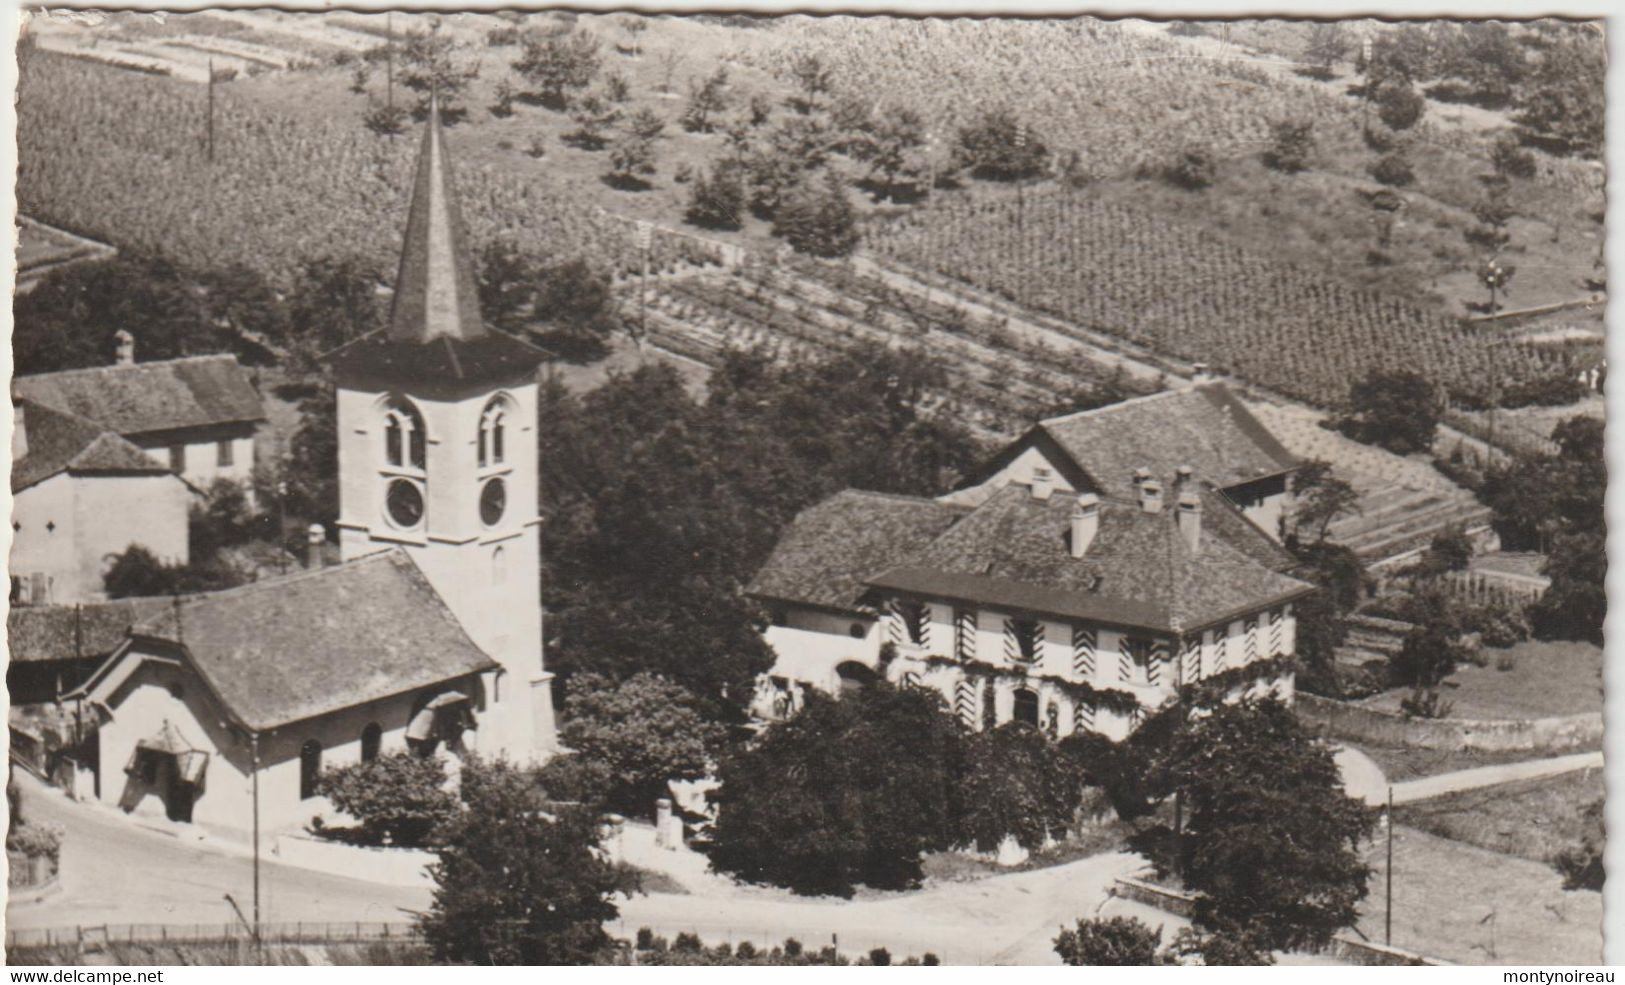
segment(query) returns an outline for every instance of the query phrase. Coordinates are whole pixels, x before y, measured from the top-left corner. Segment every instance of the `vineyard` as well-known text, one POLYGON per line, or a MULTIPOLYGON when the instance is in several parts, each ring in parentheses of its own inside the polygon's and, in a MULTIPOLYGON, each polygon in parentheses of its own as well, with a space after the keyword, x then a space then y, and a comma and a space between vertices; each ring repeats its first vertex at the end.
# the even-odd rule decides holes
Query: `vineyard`
MULTIPOLYGON (((662 348, 713 365, 727 349, 764 346, 782 361, 811 358, 868 344, 920 347, 941 360, 950 377, 938 407, 988 434, 1007 436, 1102 385, 1127 395, 1152 389, 1148 383, 1134 384, 1102 363, 1039 341, 1022 339, 994 318, 978 318, 951 304, 896 292, 877 278, 814 262, 794 262, 784 268, 753 267, 736 275, 713 273, 653 281, 647 295, 648 338, 662 348)), ((624 299, 635 305, 635 290, 624 299)))
MULTIPOLYGON (((392 271, 403 229, 416 140, 380 138, 347 119, 282 116, 237 104, 226 85, 217 96, 214 162, 209 161, 204 140, 205 106, 199 87, 37 51, 20 73, 18 210, 80 234, 197 267, 247 266, 285 284, 304 262, 332 256, 361 256, 382 271, 392 271)), ((475 250, 502 236, 546 244, 560 255, 582 255, 618 270, 633 269, 636 251, 631 228, 593 207, 593 197, 563 182, 526 180, 472 160, 461 160, 457 178, 463 212, 475 250)), ((717 252, 696 239, 655 233, 653 267, 715 261, 717 252)))
POLYGON ((937 272, 1026 306, 1180 359, 1212 363, 1248 381, 1321 407, 1335 406, 1345 398, 1349 383, 1375 369, 1415 369, 1459 393, 1477 393, 1498 378, 1504 387, 1571 371, 1585 359, 1574 346, 1545 346, 1453 320, 1381 294, 1356 289, 1330 277, 1244 250, 1202 227, 1092 199, 1086 191, 1051 188, 1005 198, 956 199, 868 229, 869 248, 893 261, 937 272))

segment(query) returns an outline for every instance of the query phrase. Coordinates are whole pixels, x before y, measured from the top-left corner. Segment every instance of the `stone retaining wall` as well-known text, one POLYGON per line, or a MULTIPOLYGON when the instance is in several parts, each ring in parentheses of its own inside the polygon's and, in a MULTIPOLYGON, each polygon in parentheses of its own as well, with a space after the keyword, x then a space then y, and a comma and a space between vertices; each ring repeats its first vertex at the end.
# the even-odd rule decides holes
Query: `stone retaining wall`
POLYGON ((1328 737, 1392 747, 1399 746, 1444 750, 1521 751, 1560 753, 1600 747, 1603 733, 1602 714, 1592 713, 1565 717, 1525 720, 1481 721, 1458 719, 1419 719, 1299 692, 1295 697, 1295 708, 1301 719, 1328 737))

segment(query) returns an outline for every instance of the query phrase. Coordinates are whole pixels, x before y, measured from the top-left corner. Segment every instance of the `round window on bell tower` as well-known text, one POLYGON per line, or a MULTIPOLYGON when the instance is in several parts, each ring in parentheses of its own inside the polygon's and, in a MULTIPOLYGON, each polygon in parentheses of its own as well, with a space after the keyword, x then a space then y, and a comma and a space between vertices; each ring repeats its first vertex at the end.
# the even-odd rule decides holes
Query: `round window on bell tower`
POLYGON ((414 483, 406 479, 394 479, 388 485, 386 491, 386 508, 389 519, 397 526, 407 529, 416 528, 421 522, 424 515, 424 502, 422 493, 414 483))
POLYGON ((501 478, 493 478, 485 483, 482 488, 479 500, 479 509, 482 522, 487 526, 494 526, 500 522, 505 512, 506 502, 505 484, 501 478))

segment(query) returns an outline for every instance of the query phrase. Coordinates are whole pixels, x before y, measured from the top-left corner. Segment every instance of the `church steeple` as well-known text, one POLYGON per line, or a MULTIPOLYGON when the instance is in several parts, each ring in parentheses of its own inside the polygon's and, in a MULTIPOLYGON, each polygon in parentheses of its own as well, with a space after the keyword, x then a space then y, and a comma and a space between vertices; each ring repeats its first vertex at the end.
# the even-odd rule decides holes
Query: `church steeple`
POLYGON ((418 159, 410 210, 393 299, 389 335, 395 341, 425 343, 443 337, 472 341, 487 333, 479 308, 477 288, 455 191, 454 176, 445 144, 437 98, 431 98, 428 118, 418 159))

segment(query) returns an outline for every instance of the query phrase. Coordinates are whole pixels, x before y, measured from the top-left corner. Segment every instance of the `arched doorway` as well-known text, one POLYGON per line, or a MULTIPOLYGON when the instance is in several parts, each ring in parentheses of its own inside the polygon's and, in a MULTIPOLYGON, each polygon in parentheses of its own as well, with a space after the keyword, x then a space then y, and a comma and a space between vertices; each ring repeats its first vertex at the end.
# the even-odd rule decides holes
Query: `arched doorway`
POLYGON ((839 680, 840 692, 842 696, 858 691, 870 686, 876 682, 877 676, 873 670, 866 665, 853 661, 848 661, 837 665, 836 672, 839 680))

